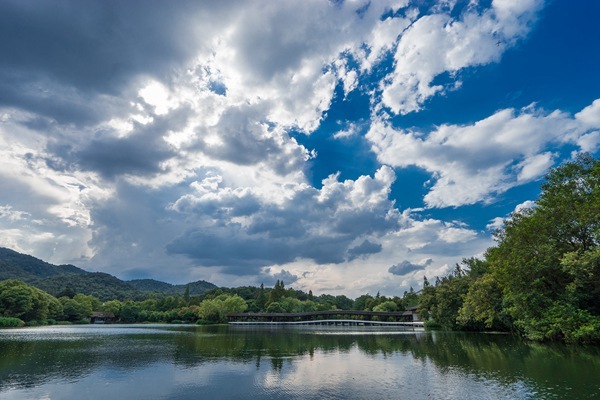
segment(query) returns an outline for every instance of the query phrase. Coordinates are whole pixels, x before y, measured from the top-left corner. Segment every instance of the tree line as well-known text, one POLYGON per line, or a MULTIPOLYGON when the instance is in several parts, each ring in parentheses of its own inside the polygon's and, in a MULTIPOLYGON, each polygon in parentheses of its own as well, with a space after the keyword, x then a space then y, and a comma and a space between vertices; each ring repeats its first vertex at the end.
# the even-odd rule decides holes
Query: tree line
POLYGON ((227 321, 227 314, 247 311, 256 312, 280 312, 284 313, 338 310, 400 311, 417 304, 417 297, 412 289, 401 298, 394 297, 363 295, 354 300, 342 295, 335 296, 325 294, 318 296, 291 288, 285 288, 284 282, 278 280, 273 288, 247 286, 235 288, 215 288, 201 295, 190 296, 188 287, 183 295, 169 296, 150 296, 143 300, 121 300, 115 299, 103 302, 94 296, 77 293, 71 289, 67 289, 60 293, 56 297, 40 289, 18 280, 5 280, 0 283, 0 327, 13 326, 76 323, 89 323, 92 312, 102 312, 112 314, 119 322, 126 323, 222 323, 227 321))

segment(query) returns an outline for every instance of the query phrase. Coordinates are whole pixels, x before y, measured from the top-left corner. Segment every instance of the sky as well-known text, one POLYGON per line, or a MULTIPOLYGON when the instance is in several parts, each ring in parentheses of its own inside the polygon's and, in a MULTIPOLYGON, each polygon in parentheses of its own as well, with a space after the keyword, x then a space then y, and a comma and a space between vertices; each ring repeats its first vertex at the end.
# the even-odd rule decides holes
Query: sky
POLYGON ((5 0, 0 5, 0 245, 57 264, 73 264, 90 271, 106 272, 123 279, 151 278, 177 284, 204 279, 220 286, 273 285, 276 279, 295 289, 353 297, 366 293, 401 296, 408 288, 421 289, 423 277, 444 276, 466 257, 481 257, 494 242, 493 233, 510 213, 533 204, 547 171, 585 151, 597 156, 600 143, 600 2, 583 0, 383 0, 221 1, 5 0))

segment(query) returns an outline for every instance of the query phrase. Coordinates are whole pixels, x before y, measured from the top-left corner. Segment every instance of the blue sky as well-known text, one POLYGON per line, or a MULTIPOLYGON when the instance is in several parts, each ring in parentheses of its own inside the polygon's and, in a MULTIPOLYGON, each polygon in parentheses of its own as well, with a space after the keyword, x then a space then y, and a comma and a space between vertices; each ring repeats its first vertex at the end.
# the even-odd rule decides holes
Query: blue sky
POLYGON ((428 278, 445 275, 461 258, 479 256, 494 242, 491 234, 511 212, 533 204, 546 171, 584 151, 597 155, 600 142, 600 28, 594 19, 600 12, 599 2, 558 0, 320 1, 285 2, 235 1, 189 3, 94 1, 4 2, 0 3, 0 217, 0 245, 59 264, 72 263, 88 270, 108 272, 123 279, 154 278, 177 284, 202 279, 224 286, 271 284, 278 279, 295 288, 354 297, 366 293, 398 295, 428 278))

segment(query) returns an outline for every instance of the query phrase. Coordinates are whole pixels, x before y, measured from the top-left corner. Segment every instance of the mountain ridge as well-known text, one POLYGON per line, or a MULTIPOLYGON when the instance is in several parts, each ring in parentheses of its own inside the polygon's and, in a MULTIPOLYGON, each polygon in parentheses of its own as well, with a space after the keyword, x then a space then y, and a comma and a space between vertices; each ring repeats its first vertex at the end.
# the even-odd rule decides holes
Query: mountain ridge
POLYGON ((167 296, 183 295, 189 286, 189 295, 200 295, 218 286, 202 280, 185 284, 176 285, 152 279, 138 279, 126 281, 109 274, 101 272, 90 272, 70 264, 56 265, 49 263, 30 255, 21 253, 8 248, 0 247, 0 281, 10 279, 17 279, 37 287, 55 296, 68 290, 88 295, 92 295, 103 301, 115 299, 121 300, 130 299, 136 300, 146 298, 152 294, 167 296))

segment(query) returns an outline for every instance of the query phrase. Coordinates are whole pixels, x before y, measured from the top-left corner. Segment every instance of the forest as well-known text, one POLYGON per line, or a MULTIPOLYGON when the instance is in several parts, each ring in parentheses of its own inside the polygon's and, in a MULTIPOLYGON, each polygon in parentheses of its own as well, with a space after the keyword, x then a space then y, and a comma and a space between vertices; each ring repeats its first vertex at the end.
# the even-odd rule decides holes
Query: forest
POLYGON ((482 259, 464 259, 451 275, 435 281, 433 286, 426 280, 419 297, 419 310, 429 326, 439 326, 446 329, 507 331, 536 341, 562 341, 576 343, 600 343, 600 209, 600 162, 589 155, 585 154, 550 171, 541 187, 541 194, 532 207, 515 212, 504 221, 504 227, 495 233, 496 246, 489 248, 482 259))
POLYGON ((278 280, 273 288, 257 287, 220 288, 205 286, 201 294, 193 294, 188 284, 182 292, 173 290, 167 294, 155 292, 133 292, 132 298, 102 299, 67 288, 53 295, 21 280, 9 279, 0 282, 0 327, 62 323, 87 323, 93 310, 111 313, 122 323, 162 322, 171 323, 223 323, 228 313, 241 312, 298 312, 336 310, 401 311, 415 305, 427 328, 435 329, 509 332, 531 340, 600 344, 600 162, 587 153, 550 171, 541 187, 541 194, 531 207, 518 210, 505 219, 502 228, 495 232, 496 245, 488 249, 482 258, 464 259, 449 276, 435 278, 433 284, 425 277, 422 290, 415 292, 412 288, 399 298, 365 294, 353 300, 343 295, 319 295, 285 287, 284 282, 278 280))

